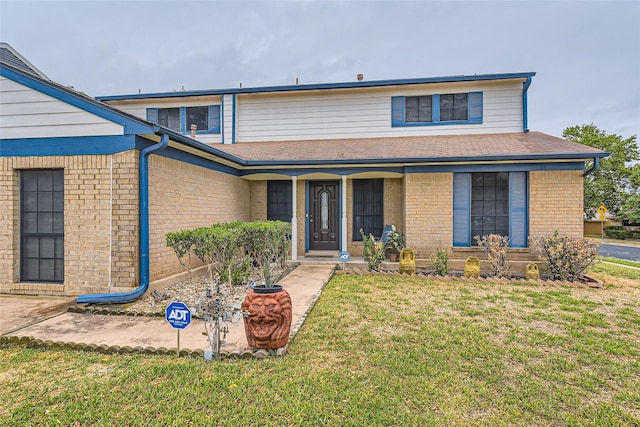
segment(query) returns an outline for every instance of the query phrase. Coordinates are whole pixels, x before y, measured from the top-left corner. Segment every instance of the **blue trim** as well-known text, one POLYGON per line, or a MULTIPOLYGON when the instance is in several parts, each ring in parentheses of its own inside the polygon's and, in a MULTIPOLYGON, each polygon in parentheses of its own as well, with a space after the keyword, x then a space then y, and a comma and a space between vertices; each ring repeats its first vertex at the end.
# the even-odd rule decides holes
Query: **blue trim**
POLYGON ((139 163, 139 216, 140 228, 140 283, 139 287, 130 292, 123 293, 80 295, 77 299, 76 303, 124 303, 133 301, 139 298, 147 291, 149 284, 149 212, 148 157, 152 154, 163 150, 167 148, 169 143, 169 137, 165 134, 163 134, 159 143, 151 145, 140 152, 139 163))
POLYGON ((430 122, 425 122, 424 125, 436 124, 440 125, 441 124, 448 124, 452 122, 441 122, 440 119, 440 94, 433 94, 432 97, 432 121, 430 122))
POLYGON ((107 120, 123 126, 125 134, 148 134, 153 133, 153 127, 140 119, 136 118, 106 105, 87 96, 64 87, 53 82, 44 80, 33 76, 24 74, 4 64, 0 65, 0 75, 15 82, 52 97, 58 100, 78 108, 107 120))
POLYGON ((221 98, 221 104, 220 123, 221 143, 224 144, 225 142, 224 122, 224 94, 221 98))
POLYGON ((471 173, 456 173, 453 177, 453 211, 452 226, 453 230, 452 237, 454 247, 469 247, 471 242, 471 213, 471 173))
POLYGON ((528 241, 528 206, 529 202, 528 183, 528 176, 527 172, 511 172, 509 175, 509 227, 510 247, 519 248, 526 248, 528 241))
POLYGON ((479 164, 457 165, 444 165, 422 166, 409 166, 404 168, 405 173, 424 173, 447 172, 506 172, 529 171, 569 170, 584 170, 584 162, 561 162, 557 163, 522 163, 500 164, 479 164))
POLYGON ((339 245, 340 251, 346 250, 346 241, 343 248, 342 235, 342 190, 343 192, 342 185, 342 179, 338 180, 339 186, 339 191, 338 216, 337 221, 338 221, 339 242, 338 247, 339 245))
POLYGON ((600 158, 596 157, 595 159, 594 157, 594 163, 591 168, 583 173, 583 178, 596 171, 599 167, 600 162, 600 158))
POLYGON ((529 132, 528 125, 528 89, 533 81, 530 75, 524 83, 523 81, 523 91, 522 95, 523 109, 523 132, 529 132))
POLYGON ((136 135, 122 135, 120 136, 97 136, 75 137, 39 138, 17 139, 4 139, 0 140, 0 157, 27 156, 46 156, 69 155, 89 155, 112 154, 125 151, 136 148, 136 135))
POLYGON ((476 163, 494 161, 512 161, 555 160, 581 160, 587 158, 602 157, 606 157, 608 153, 578 153, 523 154, 513 155, 462 156, 458 157, 424 157, 402 158, 382 158, 352 159, 333 159, 329 158, 325 159, 301 160, 250 160, 242 161, 241 165, 248 166, 270 166, 279 167, 287 165, 298 165, 302 166, 323 165, 339 165, 343 164, 358 165, 388 163, 396 164, 411 163, 437 162, 441 163, 462 162, 471 162, 476 163))
POLYGON ((299 85, 270 86, 250 88, 234 88, 177 92, 167 92, 143 94, 117 95, 96 97, 101 101, 110 101, 140 99, 167 98, 175 98, 199 96, 214 95, 277 92, 291 92, 311 90, 334 89, 366 88, 418 84, 461 82, 516 79, 525 79, 535 76, 536 72, 523 72, 521 73, 513 73, 470 75, 413 78, 405 79, 395 79, 372 81, 364 81, 299 85))
POLYGON ((309 205, 309 185, 310 181, 306 179, 305 184, 305 253, 309 251, 309 234, 310 230, 309 215, 310 206, 309 205))
POLYGON ((299 176, 314 173, 324 173, 335 174, 336 176, 349 175, 365 172, 392 172, 402 174, 404 174, 404 167, 382 167, 378 168, 372 167, 362 167, 360 168, 348 168, 344 169, 338 168, 313 168, 279 169, 275 168, 271 169, 247 170, 241 170, 238 176, 249 176, 257 174, 277 174, 285 176, 299 176))
POLYGON ((233 93, 232 98, 232 144, 236 144, 236 113, 237 115, 236 108, 236 102, 237 95, 233 93))
POLYGON ((403 111, 402 120, 400 120, 400 115, 397 111, 400 104, 399 98, 402 98, 402 107, 406 109, 406 96, 398 96, 392 97, 392 127, 416 127, 450 125, 483 124, 483 92, 467 92, 468 96, 468 120, 440 121, 440 94, 432 94, 432 121, 428 122, 406 122, 406 115, 403 111), (472 111, 476 111, 479 106, 479 114, 472 114, 472 111), (477 102, 472 102, 475 97, 477 102))
POLYGON ((146 113, 146 117, 147 121, 152 122, 157 124, 159 119, 158 114, 158 108, 147 108, 146 113))
POLYGON ((179 114, 180 118, 180 132, 184 134, 190 134, 190 129, 188 133, 186 127, 186 107, 181 105, 179 114))

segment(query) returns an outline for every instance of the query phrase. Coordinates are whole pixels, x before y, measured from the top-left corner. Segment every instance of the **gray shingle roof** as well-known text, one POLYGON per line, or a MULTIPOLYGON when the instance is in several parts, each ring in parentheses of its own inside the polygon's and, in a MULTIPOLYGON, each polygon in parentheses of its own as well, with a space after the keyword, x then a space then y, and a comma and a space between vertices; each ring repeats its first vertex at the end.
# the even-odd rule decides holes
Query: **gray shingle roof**
POLYGON ((47 76, 38 69, 12 47, 8 43, 0 42, 0 62, 10 65, 24 72, 44 79, 49 80, 47 76))
POLYGON ((328 140, 258 142, 230 144, 215 144, 216 148, 249 161, 259 162, 304 163, 346 163, 350 161, 358 163, 375 161, 397 163, 426 161, 441 162, 461 161, 470 162, 484 160, 538 160, 579 159, 607 156, 603 151, 539 132, 467 135, 454 135, 386 138, 363 138, 328 140))

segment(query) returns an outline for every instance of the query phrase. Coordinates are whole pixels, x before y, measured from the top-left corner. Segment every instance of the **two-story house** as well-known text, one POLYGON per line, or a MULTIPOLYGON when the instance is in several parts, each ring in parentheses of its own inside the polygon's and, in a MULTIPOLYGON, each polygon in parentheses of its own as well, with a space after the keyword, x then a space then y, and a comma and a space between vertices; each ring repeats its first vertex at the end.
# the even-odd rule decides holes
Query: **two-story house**
POLYGON ((474 252, 474 237, 495 233, 510 236, 513 254, 529 260, 528 237, 558 233, 582 236, 583 177, 587 160, 596 163, 608 153, 528 129, 527 95, 535 73, 529 72, 369 81, 359 78, 353 82, 105 96, 93 99, 50 81, 22 61, 21 65, 3 60, 0 77, 1 141, 0 197, 6 200, 0 220, 4 243, 0 247, 0 292, 67 294, 120 291, 167 278, 182 271, 171 250, 164 245, 164 233, 229 220, 278 219, 293 222, 292 259, 347 250, 356 257, 362 253, 361 230, 379 237, 385 224, 395 224, 419 259, 428 259, 439 247, 448 249, 453 260, 474 252), (32 202, 53 196, 52 205, 32 202))

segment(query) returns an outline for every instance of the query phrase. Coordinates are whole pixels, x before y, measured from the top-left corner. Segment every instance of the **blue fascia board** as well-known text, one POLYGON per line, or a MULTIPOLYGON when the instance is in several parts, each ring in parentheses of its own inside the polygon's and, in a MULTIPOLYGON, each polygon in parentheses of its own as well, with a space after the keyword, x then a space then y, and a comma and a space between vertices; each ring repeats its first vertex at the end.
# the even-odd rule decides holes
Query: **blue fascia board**
POLYGON ((332 83, 324 83, 301 85, 266 86, 251 88, 236 88, 201 90, 174 92, 165 92, 142 94, 103 96, 95 97, 102 101, 114 101, 123 100, 146 99, 176 98, 198 96, 208 96, 230 94, 243 94, 277 92, 289 92, 315 90, 366 88, 421 84, 463 82, 516 79, 527 79, 535 76, 536 72, 522 72, 520 73, 509 73, 431 77, 369 81, 363 81, 332 83))
POLYGON ((113 154, 136 148, 136 135, 120 135, 118 136, 98 136, 76 137, 37 138, 19 139, 4 139, 0 140, 0 157, 52 156, 63 155, 90 155, 113 154))
POLYGON ((3 64, 0 67, 0 75, 25 86, 95 115, 123 126, 125 134, 147 134, 153 132, 153 124, 115 109, 101 102, 51 81, 38 78, 24 73, 7 65, 3 64))
POLYGON ((476 164, 454 165, 413 166, 404 167, 405 173, 427 173, 450 172, 460 173, 465 172, 520 172, 537 171, 560 170, 584 170, 584 162, 552 162, 550 163, 517 163, 495 164, 476 164))
POLYGON ((275 168, 271 169, 263 169, 241 170, 239 176, 249 176, 257 174, 274 174, 286 176, 300 176, 315 173, 322 173, 333 174, 338 176, 345 175, 349 175, 366 172, 389 172, 401 174, 404 174, 404 168, 400 166, 398 167, 388 167, 383 167, 335 168, 307 168, 285 169, 279 169, 275 168))
POLYGON ((512 155, 443 157, 388 158, 348 159, 328 159, 306 160, 279 160, 257 161, 245 161, 244 166, 295 166, 334 165, 347 164, 351 165, 370 164, 400 164, 413 163, 436 162, 441 163, 464 162, 474 163, 492 161, 516 161, 539 160, 574 160, 590 159, 596 157, 607 157, 609 154, 605 152, 599 153, 578 153, 571 153, 535 154, 512 155))
MULTIPOLYGON (((169 146, 160 152, 156 153, 156 155, 173 159, 212 170, 235 176, 240 176, 240 173, 238 169, 207 159, 198 156, 169 146)), ((141 137, 136 137, 136 148, 142 150, 155 144, 154 142, 141 137)))

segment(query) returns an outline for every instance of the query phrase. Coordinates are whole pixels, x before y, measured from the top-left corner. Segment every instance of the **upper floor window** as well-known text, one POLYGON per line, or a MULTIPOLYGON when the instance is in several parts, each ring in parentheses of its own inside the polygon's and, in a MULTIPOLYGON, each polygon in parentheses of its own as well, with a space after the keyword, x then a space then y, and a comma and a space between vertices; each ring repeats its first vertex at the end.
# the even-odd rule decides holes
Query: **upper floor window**
POLYGON ((216 133, 220 133, 220 105, 213 105, 209 106, 184 107, 162 108, 147 108, 147 120, 181 133, 187 134, 191 132, 191 125, 196 125, 196 134, 216 133))
POLYGON ((422 126, 456 124, 482 124, 483 106, 483 92, 469 92, 469 93, 439 94, 416 96, 398 96, 392 97, 392 126, 422 126))

